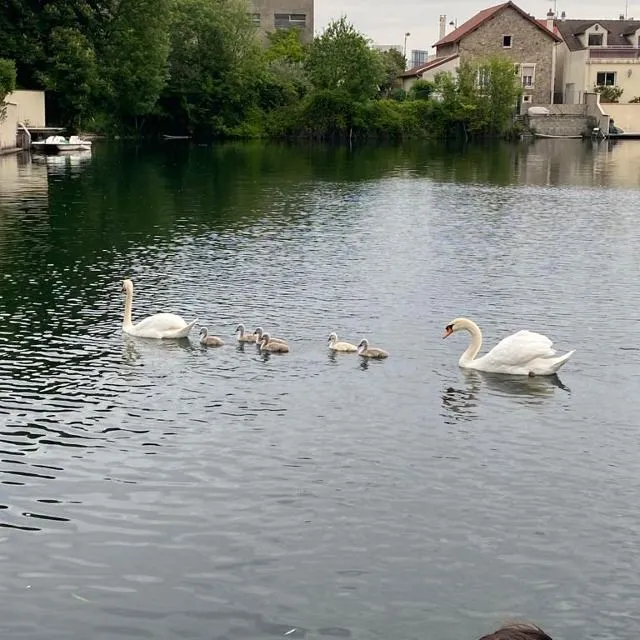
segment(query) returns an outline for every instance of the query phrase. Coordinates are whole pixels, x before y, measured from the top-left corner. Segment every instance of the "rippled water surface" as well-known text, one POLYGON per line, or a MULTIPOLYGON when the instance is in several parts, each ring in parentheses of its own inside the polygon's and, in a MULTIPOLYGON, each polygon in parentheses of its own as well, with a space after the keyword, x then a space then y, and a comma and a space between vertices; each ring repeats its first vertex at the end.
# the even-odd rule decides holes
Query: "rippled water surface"
POLYGON ((640 143, 603 144, 545 141, 530 145, 461 150, 430 148, 339 150, 252 145, 201 147, 175 143, 153 148, 98 144, 91 158, 0 157, 0 630, 2 638, 38 640, 309 638, 474 639, 512 617, 535 620, 556 638, 636 639, 640 631, 640 455, 638 377, 640 370, 640 143), (558 379, 509 379, 459 371, 457 362, 469 339, 463 334, 442 341, 443 326, 460 314, 474 318, 483 327, 487 347, 521 327, 544 332, 560 350, 577 349, 558 379), (196 339, 161 343, 122 336, 123 277, 135 281, 134 318, 164 310, 195 318, 228 341, 222 349, 202 349, 196 339), (290 339, 291 354, 265 358, 233 341, 233 330, 239 321, 290 339), (363 337, 391 352, 389 360, 369 363, 352 354, 329 355, 325 339, 332 329, 351 342, 363 337))

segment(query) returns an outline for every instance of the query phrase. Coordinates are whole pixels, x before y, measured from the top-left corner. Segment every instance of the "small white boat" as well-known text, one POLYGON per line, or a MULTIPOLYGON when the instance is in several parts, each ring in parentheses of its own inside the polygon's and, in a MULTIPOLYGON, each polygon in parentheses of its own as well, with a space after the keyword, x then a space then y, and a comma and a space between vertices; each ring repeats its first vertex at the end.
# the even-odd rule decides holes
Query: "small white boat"
POLYGON ((47 137, 44 141, 31 142, 31 147, 36 151, 41 151, 45 153, 58 153, 68 151, 72 151, 91 150, 92 146, 92 141, 84 139, 78 136, 71 136, 67 138, 57 135, 47 137))

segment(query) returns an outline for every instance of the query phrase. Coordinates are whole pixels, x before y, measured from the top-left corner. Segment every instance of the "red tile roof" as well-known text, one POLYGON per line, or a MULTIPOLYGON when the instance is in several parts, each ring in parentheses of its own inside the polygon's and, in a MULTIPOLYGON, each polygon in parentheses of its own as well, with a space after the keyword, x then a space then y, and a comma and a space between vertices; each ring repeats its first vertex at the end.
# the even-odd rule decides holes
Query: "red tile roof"
POLYGON ((399 77, 408 77, 421 76, 425 72, 433 69, 445 63, 453 60, 459 57, 458 53, 434 59, 428 62, 410 69, 401 74, 399 77))
MULTIPOLYGON (((547 20, 545 19, 537 19, 537 21, 545 30, 549 30, 547 26, 547 20)), ((560 32, 558 28, 555 24, 555 22, 554 21, 553 33, 557 36, 561 38, 561 36, 560 32)))
POLYGON ((543 31, 553 39, 560 42, 561 38, 550 30, 542 23, 531 16, 512 2, 508 1, 482 10, 460 26, 434 44, 433 47, 436 47, 457 42, 479 27, 488 20, 493 17, 501 11, 509 7, 515 10, 532 23, 543 31))

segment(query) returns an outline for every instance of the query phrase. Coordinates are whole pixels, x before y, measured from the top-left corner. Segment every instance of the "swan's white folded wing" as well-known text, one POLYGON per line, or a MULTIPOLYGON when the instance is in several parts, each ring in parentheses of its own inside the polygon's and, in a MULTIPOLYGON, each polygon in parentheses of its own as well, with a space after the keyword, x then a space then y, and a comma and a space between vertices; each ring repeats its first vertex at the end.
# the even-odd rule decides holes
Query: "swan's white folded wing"
POLYGON ((177 315, 169 313, 159 313, 145 318, 135 324, 135 329, 141 331, 152 331, 163 332, 183 329, 187 324, 184 319, 177 315))
POLYGON ((557 352, 552 347, 553 343, 549 338, 541 334, 525 330, 521 330, 505 338, 494 347, 484 358, 487 363, 494 364, 496 367, 502 365, 509 365, 514 366, 523 365, 537 358, 548 358, 556 356, 557 352))

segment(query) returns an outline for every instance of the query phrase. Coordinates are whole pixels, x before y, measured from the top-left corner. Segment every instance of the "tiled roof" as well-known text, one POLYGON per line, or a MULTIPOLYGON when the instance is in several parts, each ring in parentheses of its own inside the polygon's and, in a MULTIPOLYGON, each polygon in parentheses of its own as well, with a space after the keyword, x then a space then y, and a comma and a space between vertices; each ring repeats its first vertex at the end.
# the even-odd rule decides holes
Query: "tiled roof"
POLYGON ((625 35, 632 34, 638 29, 640 29, 640 20, 568 20, 556 20, 555 24, 568 47, 572 51, 586 49, 581 43, 577 36, 583 33, 590 27, 597 24, 607 30, 607 46, 614 46, 627 45, 631 44, 625 35))
POLYGON ((560 37, 548 29, 545 24, 537 20, 528 14, 514 3, 510 1, 487 8, 479 12, 459 27, 441 39, 432 46, 436 47, 457 42, 470 33, 478 28, 485 22, 503 10, 509 7, 515 10, 537 27, 547 34, 551 38, 557 41, 561 41, 560 37))
POLYGON ((412 68, 406 71, 398 77, 410 77, 421 76, 425 72, 431 70, 440 66, 459 57, 458 53, 453 55, 445 56, 434 59, 424 64, 412 68))
MULTIPOLYGON (((537 19, 537 21, 540 25, 546 29, 548 29, 547 24, 547 20, 545 19, 537 19)), ((554 24, 553 31, 553 33, 561 38, 561 35, 557 25, 554 24)))

